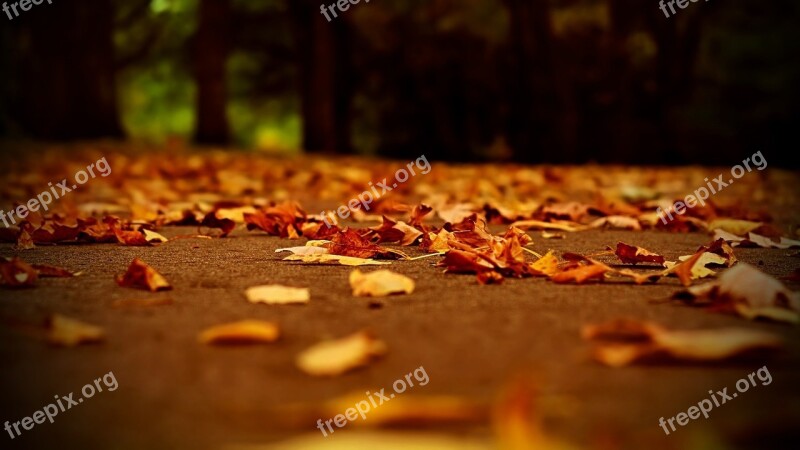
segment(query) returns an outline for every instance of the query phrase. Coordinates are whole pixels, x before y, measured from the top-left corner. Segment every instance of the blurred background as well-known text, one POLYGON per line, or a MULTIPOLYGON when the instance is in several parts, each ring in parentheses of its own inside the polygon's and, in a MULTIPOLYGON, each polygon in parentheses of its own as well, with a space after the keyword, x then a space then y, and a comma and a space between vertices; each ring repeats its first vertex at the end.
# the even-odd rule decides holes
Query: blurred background
POLYGON ((796 0, 696 2, 667 19, 655 0, 364 0, 328 23, 321 13, 319 0, 60 0, 36 6, 14 18, 0 16, 2 39, 0 67, 0 131, 2 142, 69 141, 108 138, 155 144, 215 145, 271 154, 313 153, 378 155, 406 160, 424 153, 432 160, 574 163, 716 164, 730 166, 760 149, 772 165, 794 166, 800 93, 800 4, 796 0))

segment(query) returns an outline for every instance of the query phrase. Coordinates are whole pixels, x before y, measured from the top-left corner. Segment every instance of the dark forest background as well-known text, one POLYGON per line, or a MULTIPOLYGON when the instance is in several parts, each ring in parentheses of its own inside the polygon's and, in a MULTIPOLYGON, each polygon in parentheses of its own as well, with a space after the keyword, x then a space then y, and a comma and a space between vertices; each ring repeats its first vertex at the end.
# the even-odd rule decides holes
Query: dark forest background
POLYGON ((2 39, 0 68, 0 131, 6 140, 68 141, 111 137, 156 143, 179 142, 228 146, 282 154, 310 152, 371 154, 406 159, 425 153, 430 159, 460 161, 679 163, 731 164, 761 149, 771 163, 791 164, 796 149, 800 84, 800 4, 795 0, 697 2, 667 19, 653 0, 376 0, 361 2, 329 24, 320 13, 318 0, 58 0, 33 7, 12 20, 0 15, 2 39))

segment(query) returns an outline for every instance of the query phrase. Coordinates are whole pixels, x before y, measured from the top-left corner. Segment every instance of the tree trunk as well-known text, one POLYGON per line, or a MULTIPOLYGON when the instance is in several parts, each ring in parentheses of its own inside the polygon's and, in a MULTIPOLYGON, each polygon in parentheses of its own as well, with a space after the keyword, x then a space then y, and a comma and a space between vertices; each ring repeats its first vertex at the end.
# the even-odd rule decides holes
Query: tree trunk
POLYGON ((16 28, 15 53, 10 71, 18 84, 12 96, 12 117, 24 131, 37 138, 70 140, 110 137, 115 138, 122 137, 116 99, 113 36, 113 10, 110 0, 97 0, 92 2, 82 2, 43 4, 14 18, 10 25, 16 28))
POLYGON ((303 121, 303 148, 309 152, 350 153, 351 149, 350 120, 351 84, 349 76, 348 28, 344 17, 333 18, 329 23, 320 12, 319 2, 304 0, 292 0, 289 5, 295 39, 300 96, 303 121))
POLYGON ((558 117, 558 93, 552 48, 553 35, 550 29, 548 3, 543 0, 504 0, 511 19, 510 25, 512 80, 509 95, 510 108, 509 127, 509 138, 517 160, 528 162, 537 162, 543 159, 541 155, 548 151, 550 156, 559 155, 563 149, 557 149, 558 137, 561 132, 558 117))
POLYGON ((196 128, 194 139, 198 144, 228 144, 230 136, 226 110, 227 101, 226 84, 226 63, 229 52, 230 19, 231 15, 229 0, 202 0, 199 9, 199 24, 194 41, 194 68, 197 87, 196 128))

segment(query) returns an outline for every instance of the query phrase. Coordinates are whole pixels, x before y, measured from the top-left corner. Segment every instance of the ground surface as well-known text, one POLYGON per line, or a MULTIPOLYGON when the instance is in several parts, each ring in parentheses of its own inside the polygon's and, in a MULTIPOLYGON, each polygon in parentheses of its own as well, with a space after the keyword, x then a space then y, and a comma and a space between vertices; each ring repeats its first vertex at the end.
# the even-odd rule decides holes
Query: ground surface
MULTIPOLYGON (((462 448, 524 450, 521 446, 494 445, 503 422, 490 414, 499 394, 518 378, 532 379, 538 392, 533 410, 544 419, 544 432, 584 449, 760 449, 797 448, 800 441, 800 328, 708 312, 668 300, 681 286, 675 277, 640 287, 626 282, 556 284, 543 278, 507 279, 500 285, 479 286, 474 275, 447 274, 433 266, 440 257, 394 262, 389 268, 415 279, 416 289, 411 295, 386 298, 380 308, 350 294, 349 267, 304 265, 280 260, 274 249, 302 245, 306 239, 289 240, 239 226, 228 238, 180 239, 152 247, 70 242, 19 250, 12 243, 0 243, 0 256, 21 256, 26 262, 54 264, 83 274, 74 278, 42 278, 30 289, 0 289, 0 424, 18 421, 73 391, 77 399, 83 386, 113 371, 119 389, 101 392, 13 439, 0 429, 0 449, 220 449, 239 444, 272 445, 301 437, 280 448, 444 448, 434 444, 390 447, 396 435, 377 434, 380 445, 363 441, 357 425, 377 426, 378 418, 357 421, 323 438, 315 423, 345 412, 343 405, 322 409, 322 403, 355 392, 390 390, 394 381, 423 366, 430 381, 403 394, 403 399, 447 395, 476 406, 475 420, 444 425, 425 421, 399 430, 401 437, 421 430, 466 440, 462 448), (581 326, 624 317, 652 320, 672 329, 750 328, 774 332, 786 340, 784 352, 732 363, 635 365, 618 369, 607 368, 589 358, 589 344, 580 337, 581 326), (299 371, 294 362, 299 352, 322 340, 341 337, 368 328, 388 345, 388 354, 364 368, 333 378, 314 378, 299 371), (244 319, 277 321, 283 333, 279 343, 245 347, 216 347, 198 343, 198 334, 209 326, 244 319), (774 381, 752 389, 667 436, 658 425, 659 417, 673 417, 702 400, 762 367, 766 367, 774 381), (70 348, 52 348, 40 339, 42 320, 54 312, 105 328, 107 342, 70 348), (311 303, 299 307, 248 304, 243 293, 250 286, 271 283, 311 288, 311 303), (157 294, 118 286, 114 280, 137 256, 165 275, 175 289, 157 294), (115 300, 171 298, 174 304, 138 309, 113 307, 115 300)), ((155 227, 168 238, 197 234, 198 227, 162 226, 188 209, 213 214, 211 207, 264 206, 268 201, 299 200, 309 213, 339 206, 406 163, 377 161, 273 160, 235 153, 183 153, 170 149, 142 156, 137 148, 116 154, 100 145, 10 159, 0 184, 0 205, 7 210, 106 154, 112 170, 107 177, 96 177, 52 205, 66 219, 113 214, 155 227)), ((395 204, 431 204, 440 216, 427 222, 440 227, 446 214, 464 208, 493 215, 492 233, 501 235, 515 218, 551 219, 541 207, 552 204, 569 212, 577 201, 608 214, 640 215, 688 194, 725 168, 630 169, 617 167, 529 168, 514 166, 433 166, 385 196, 376 211, 407 218, 395 204)), ((772 221, 795 239, 800 218, 797 174, 772 168, 748 174, 714 198, 713 206, 691 210, 694 219, 733 218, 772 221)), ((642 221, 645 231, 594 230, 568 233, 563 240, 543 239, 540 231, 531 231, 533 250, 593 254, 621 241, 661 253, 669 260, 692 253, 712 239, 707 232, 678 233, 652 230, 653 222, 642 221)), ((779 278, 800 268, 797 250, 736 248, 737 258, 779 278)), ((418 257, 420 248, 390 246, 418 257)), ((584 208, 574 223, 593 221, 584 208)))
MULTIPOLYGON (((24 253, 29 262, 57 264, 85 273, 76 279, 46 279, 34 290, 2 291, 1 316, 38 322, 48 312, 58 312, 106 327, 109 337, 106 344, 67 350, 50 347, 8 326, 0 327, 0 358, 3 362, 2 420, 18 420, 49 403, 53 395, 79 390, 86 383, 112 370, 120 388, 100 394, 13 440, 3 439, 3 448, 217 448, 230 443, 268 443, 294 434, 317 433, 314 420, 289 420, 286 405, 300 403, 314 404, 356 390, 377 390, 422 365, 431 381, 407 394, 451 394, 488 402, 515 373, 534 373, 541 380, 543 394, 570 406, 547 416, 549 429, 578 443, 611 441, 627 448, 684 448, 685 442, 709 442, 707 434, 751 448, 782 448, 778 445, 764 446, 769 439, 798 442, 800 347, 797 327, 755 323, 660 301, 679 289, 677 282, 648 286, 609 283, 583 286, 557 285, 540 279, 510 280, 499 286, 479 286, 472 276, 444 275, 427 260, 393 263, 392 268, 417 280, 417 291, 406 297, 389 298, 382 309, 367 308, 367 300, 351 297, 347 279, 350 268, 303 266, 280 261, 273 251, 287 242, 279 238, 238 232, 223 240, 178 240, 152 249, 113 245, 38 247, 24 253), (624 316, 652 319, 675 328, 751 327, 777 332, 789 342, 787 352, 777 358, 714 367, 636 366, 623 369, 607 369, 589 360, 578 330, 583 324, 624 316), (390 345, 387 357, 366 369, 333 379, 313 379, 296 370, 292 360, 299 351, 325 337, 339 337, 367 326, 390 345), (209 325, 246 318, 276 320, 285 330, 284 340, 274 345, 240 348, 217 348, 197 344, 197 333, 209 325), (675 415, 706 397, 709 389, 719 390, 765 364, 775 381, 754 389, 668 437, 657 425, 658 417, 675 415), (311 286, 310 305, 275 307, 248 304, 242 293, 247 286, 269 282, 311 286), (147 260, 173 283, 174 291, 154 294, 116 287, 112 276, 123 272, 133 256, 147 260), (117 298, 173 297, 175 304, 144 310, 120 310, 109 307, 117 298)), ((709 241, 707 235, 593 231, 544 242, 535 247, 590 253, 621 240, 661 250, 672 259, 709 241)), ((777 276, 800 267, 800 261, 783 250, 740 249, 737 257, 777 276)), ((491 435, 487 425, 447 427, 449 433, 491 435)), ((193 231, 176 227, 165 232, 168 237, 193 231)), ((10 245, 3 245, 0 255, 11 256, 10 245)))

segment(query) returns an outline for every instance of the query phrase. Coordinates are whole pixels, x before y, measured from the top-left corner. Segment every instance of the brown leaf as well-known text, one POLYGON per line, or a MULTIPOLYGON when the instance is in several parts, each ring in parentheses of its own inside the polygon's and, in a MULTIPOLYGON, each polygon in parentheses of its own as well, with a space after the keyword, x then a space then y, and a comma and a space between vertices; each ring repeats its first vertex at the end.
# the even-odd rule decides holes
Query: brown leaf
POLYGON ((635 264, 645 262, 652 262, 661 265, 665 262, 665 258, 662 256, 640 247, 632 246, 618 241, 615 254, 624 264, 635 264))
POLYGON ((271 235, 286 238, 290 238, 294 239, 298 237, 301 226, 305 221, 306 217, 305 212, 296 203, 290 202, 286 202, 281 204, 269 207, 254 213, 244 213, 244 220, 248 230, 260 229, 271 235))
POLYGON ((0 259, 0 282, 6 287, 12 288, 33 287, 37 279, 37 271, 31 266, 17 257, 15 257, 9 260, 4 258, 0 259))
POLYGON ((423 235, 421 231, 401 221, 395 221, 383 215, 383 222, 380 226, 371 228, 379 237, 378 243, 388 242, 393 243, 398 243, 404 246, 412 245, 415 241, 423 235))
POLYGON ((328 249, 332 255, 340 255, 367 259, 371 258, 384 259, 397 259, 402 257, 402 253, 390 250, 374 244, 354 230, 349 228, 346 228, 332 237, 328 249))
POLYGON ((35 264, 30 267, 36 270, 39 276, 42 277, 68 278, 76 275, 74 273, 64 268, 45 264, 35 264))
POLYGON ((493 270, 477 272, 477 279, 478 283, 482 285, 497 284, 501 284, 504 280, 503 275, 493 270))
POLYGON ((551 276, 551 280, 556 283, 568 283, 573 282, 577 284, 581 284, 587 281, 594 280, 603 280, 606 273, 613 270, 604 264, 592 260, 589 264, 557 273, 551 276))
POLYGON ((170 290, 172 288, 168 281, 154 269, 136 257, 130 265, 125 274, 116 276, 116 283, 123 287, 130 287, 150 290, 152 292, 163 290, 170 290))

